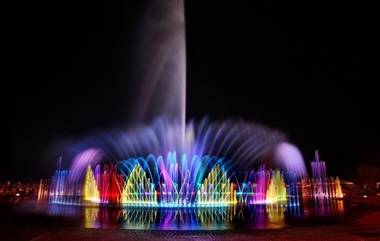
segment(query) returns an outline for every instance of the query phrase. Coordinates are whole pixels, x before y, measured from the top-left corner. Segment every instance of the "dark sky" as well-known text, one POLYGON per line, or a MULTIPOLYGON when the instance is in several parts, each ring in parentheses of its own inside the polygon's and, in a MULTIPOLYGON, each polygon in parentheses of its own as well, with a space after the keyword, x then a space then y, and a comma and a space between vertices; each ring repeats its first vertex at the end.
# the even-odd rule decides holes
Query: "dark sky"
MULTIPOLYGON (((220 3, 216 1, 186 1, 187 58, 188 64, 187 117, 199 119, 207 115, 214 120, 229 118, 241 118, 259 122, 284 131, 292 142, 299 146, 307 163, 311 160, 314 149, 319 148, 322 159, 326 160, 329 174, 347 177, 355 174, 357 166, 364 164, 380 165, 379 146, 378 90, 370 78, 364 77, 366 64, 374 30, 371 25, 372 21, 362 6, 346 1, 245 1, 220 3)), ((146 0, 116 2, 110 1, 32 1, 15 3, 9 27, 12 73, 10 104, 10 156, 1 167, 0 179, 20 179, 31 180, 50 176, 54 169, 58 143, 78 138, 100 130, 123 126, 132 114, 128 105, 136 94, 128 81, 134 78, 133 65, 146 0)))

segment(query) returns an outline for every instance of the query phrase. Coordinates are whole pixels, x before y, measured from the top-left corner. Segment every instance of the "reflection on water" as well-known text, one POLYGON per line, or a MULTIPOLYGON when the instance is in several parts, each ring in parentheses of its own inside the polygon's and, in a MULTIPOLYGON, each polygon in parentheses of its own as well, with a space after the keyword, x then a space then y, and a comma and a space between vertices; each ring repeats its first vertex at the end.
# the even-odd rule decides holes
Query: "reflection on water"
POLYGON ((270 206, 237 206, 213 208, 193 208, 171 209, 149 208, 118 208, 71 206, 48 204, 37 204, 35 211, 52 216, 61 216, 78 219, 86 228, 109 228, 142 229, 179 230, 183 229, 190 230, 232 229, 236 228, 257 229, 276 229, 285 227, 290 225, 297 220, 304 220, 323 217, 328 218, 340 216, 344 213, 344 204, 342 200, 332 202, 316 203, 311 203, 305 204, 300 207, 270 206))
POLYGON ((190 229, 194 230, 205 229, 225 229, 230 228, 231 223, 233 222, 236 211, 236 207, 225 208, 201 209, 186 208, 184 209, 156 209, 136 208, 124 209, 98 208, 95 207, 91 208, 83 208, 84 218, 84 227, 91 228, 121 227, 127 229, 152 229, 171 230, 190 229))
POLYGON ((317 202, 313 202, 309 203, 310 202, 305 202, 303 206, 303 215, 304 217, 313 216, 329 216, 333 213, 334 214, 342 214, 344 211, 344 203, 341 199, 337 201, 331 202, 320 202, 322 201, 317 202))

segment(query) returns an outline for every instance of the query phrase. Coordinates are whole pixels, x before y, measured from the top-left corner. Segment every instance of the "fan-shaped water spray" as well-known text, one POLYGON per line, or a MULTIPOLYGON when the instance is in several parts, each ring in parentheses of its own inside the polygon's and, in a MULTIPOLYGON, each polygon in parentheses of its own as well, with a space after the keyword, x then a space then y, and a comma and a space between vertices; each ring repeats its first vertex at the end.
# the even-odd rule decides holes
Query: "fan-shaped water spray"
MULTIPOLYGON (((69 170, 58 169, 51 183, 50 200, 57 203, 70 203, 87 202, 128 206, 177 207, 204 206, 222 206, 235 204, 239 201, 254 204, 276 203, 286 201, 287 196, 296 198, 298 194, 292 191, 297 178, 305 176, 306 172, 302 156, 296 147, 288 143, 283 133, 255 123, 238 120, 229 120, 214 122, 204 119, 199 122, 190 122, 186 124, 186 57, 184 7, 183 0, 152 1, 145 16, 138 63, 139 88, 136 95, 134 109, 130 114, 135 117, 135 125, 127 129, 116 129, 95 134, 69 146, 77 153, 69 170), (286 188, 283 174, 279 172, 272 172, 263 168, 241 181, 238 172, 242 170, 252 170, 260 161, 293 174, 295 178, 287 180, 291 188, 286 188)), ((293 198, 292 204, 299 204, 293 198)), ((46 196, 41 190, 41 197, 46 196)), ((47 187, 46 182, 42 187, 47 187)))

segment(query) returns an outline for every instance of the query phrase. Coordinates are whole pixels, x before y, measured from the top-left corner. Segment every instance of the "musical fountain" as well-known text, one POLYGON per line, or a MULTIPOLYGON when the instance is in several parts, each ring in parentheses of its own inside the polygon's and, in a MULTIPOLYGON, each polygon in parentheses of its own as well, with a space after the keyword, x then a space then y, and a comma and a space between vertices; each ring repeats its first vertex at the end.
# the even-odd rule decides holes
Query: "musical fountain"
POLYGON ((100 211, 88 211, 88 207, 103 208, 110 206, 123 208, 122 216, 130 223, 136 213, 142 213, 152 223, 159 216, 165 223, 182 215, 178 210, 187 209, 185 217, 190 220, 199 219, 206 223, 216 219, 204 214, 221 215, 222 219, 231 220, 240 213, 235 210, 239 206, 261 208, 267 206, 275 217, 283 217, 284 209, 301 206, 301 200, 326 200, 339 199, 343 197, 339 179, 327 178, 325 164, 317 158, 312 164, 313 178, 307 178, 306 168, 301 154, 297 147, 289 143, 285 135, 279 131, 251 122, 230 120, 211 122, 206 118, 198 122, 192 121, 186 122, 186 53, 184 8, 183 1, 167 1, 154 2, 148 11, 144 34, 140 48, 144 49, 137 60, 141 67, 140 89, 136 92, 136 102, 132 109, 134 124, 127 128, 97 133, 69 147, 76 150, 76 155, 73 159, 69 168, 63 169, 60 162, 54 176, 49 180, 41 180, 37 200, 58 204, 86 207, 86 217, 91 220, 95 219, 100 211))

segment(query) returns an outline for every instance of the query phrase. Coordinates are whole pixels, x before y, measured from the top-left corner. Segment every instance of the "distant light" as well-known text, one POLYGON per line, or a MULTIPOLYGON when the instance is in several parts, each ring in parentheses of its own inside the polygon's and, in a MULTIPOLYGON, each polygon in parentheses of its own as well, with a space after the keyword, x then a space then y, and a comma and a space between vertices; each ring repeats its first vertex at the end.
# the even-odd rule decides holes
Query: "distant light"
POLYGON ((16 193, 17 198, 19 195, 20 197, 20 193, 16 193))
POLYGON ((363 195, 363 198, 367 198, 367 195, 363 195))

